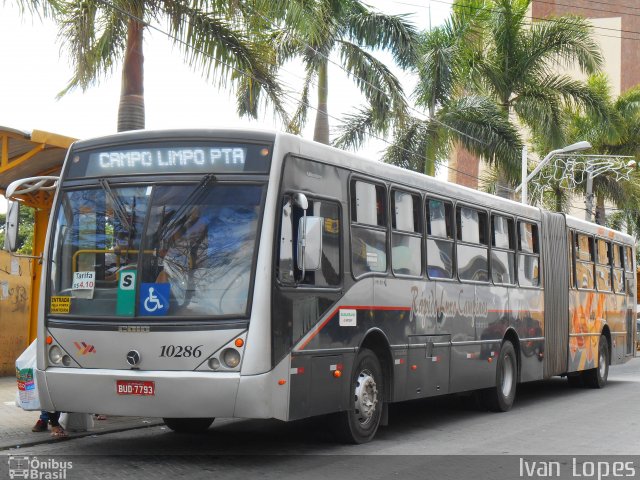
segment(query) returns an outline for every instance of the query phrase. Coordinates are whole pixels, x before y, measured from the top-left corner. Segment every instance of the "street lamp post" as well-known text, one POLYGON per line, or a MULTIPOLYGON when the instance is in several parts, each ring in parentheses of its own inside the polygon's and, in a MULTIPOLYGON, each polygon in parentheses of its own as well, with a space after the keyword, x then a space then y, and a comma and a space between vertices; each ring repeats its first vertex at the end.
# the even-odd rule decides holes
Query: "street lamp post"
POLYGON ((516 193, 521 190, 522 190, 521 200, 523 204, 528 204, 528 182, 543 168, 544 168, 555 155, 585 150, 591 148, 591 144, 586 141, 582 141, 566 146, 560 149, 554 150, 548 153, 543 159, 529 175, 525 177, 524 175, 526 171, 526 146, 523 150, 522 162, 524 163, 523 168, 523 181, 515 190, 516 193))

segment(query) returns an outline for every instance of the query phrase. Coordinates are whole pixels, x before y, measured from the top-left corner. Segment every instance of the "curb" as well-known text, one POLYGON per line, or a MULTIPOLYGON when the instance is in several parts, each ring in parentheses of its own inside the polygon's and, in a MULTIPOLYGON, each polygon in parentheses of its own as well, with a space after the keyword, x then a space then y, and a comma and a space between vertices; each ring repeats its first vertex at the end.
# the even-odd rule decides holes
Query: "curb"
POLYGON ((17 445, 5 446, 0 445, 0 452, 4 453, 9 450, 16 450, 21 448, 34 446, 51 443, 58 443, 80 438, 91 436, 98 436, 132 430, 151 428, 163 425, 163 421, 158 421, 156 422, 151 422, 148 424, 125 427, 118 427, 106 430, 71 433, 66 437, 60 438, 56 438, 46 435, 46 439, 41 440, 29 441, 17 445))

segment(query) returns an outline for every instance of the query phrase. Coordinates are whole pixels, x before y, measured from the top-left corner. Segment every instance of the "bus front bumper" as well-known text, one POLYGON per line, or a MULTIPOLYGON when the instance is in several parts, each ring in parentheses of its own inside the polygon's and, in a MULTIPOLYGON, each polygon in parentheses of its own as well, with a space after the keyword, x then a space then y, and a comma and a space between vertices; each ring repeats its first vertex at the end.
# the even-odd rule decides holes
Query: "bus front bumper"
POLYGON ((194 418, 233 417, 236 400, 241 377, 239 373, 213 372, 158 371, 126 371, 95 369, 49 368, 45 371, 36 370, 41 404, 43 410, 54 411, 95 413, 124 416, 134 416, 180 418, 190 417, 194 418), (118 381, 153 382, 153 395, 118 394, 116 386, 118 381))

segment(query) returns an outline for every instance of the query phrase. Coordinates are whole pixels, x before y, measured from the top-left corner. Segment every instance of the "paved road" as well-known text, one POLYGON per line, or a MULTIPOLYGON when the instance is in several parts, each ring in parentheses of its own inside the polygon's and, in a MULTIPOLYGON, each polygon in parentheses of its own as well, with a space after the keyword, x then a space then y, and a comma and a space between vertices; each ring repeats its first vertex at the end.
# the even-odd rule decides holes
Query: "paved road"
MULTIPOLYGON (((128 478, 133 468, 138 478, 172 478, 185 474, 192 478, 236 478, 240 476, 283 479, 302 478, 403 478, 413 471, 411 478, 427 478, 426 473, 442 467, 441 478, 446 478, 452 466, 457 470, 449 478, 461 478, 465 471, 472 476, 486 478, 477 472, 492 471, 492 478, 502 478, 494 465, 499 464, 505 478, 518 478, 518 463, 521 456, 594 455, 640 455, 640 357, 624 365, 611 367, 608 387, 601 390, 573 389, 561 378, 520 386, 513 411, 501 414, 477 411, 455 396, 407 403, 390 407, 390 426, 381 429, 373 443, 359 446, 336 445, 321 419, 289 422, 218 419, 205 435, 179 435, 159 426, 138 430, 65 441, 7 452, 11 454, 59 458, 72 453, 77 468, 66 478, 128 478), (466 455, 458 460, 434 455, 466 455), (501 457, 469 457, 469 455, 492 455, 501 457)), ((640 478, 640 457, 635 457, 635 478, 640 478)), ((571 463, 571 457, 566 457, 563 465, 571 463)))

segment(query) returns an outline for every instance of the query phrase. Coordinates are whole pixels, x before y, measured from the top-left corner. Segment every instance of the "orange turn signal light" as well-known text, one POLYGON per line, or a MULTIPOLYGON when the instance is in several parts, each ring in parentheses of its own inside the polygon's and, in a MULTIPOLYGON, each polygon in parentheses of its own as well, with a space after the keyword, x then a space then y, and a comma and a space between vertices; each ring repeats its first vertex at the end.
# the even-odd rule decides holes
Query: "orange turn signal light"
POLYGON ((239 348, 243 346, 244 344, 244 340, 241 338, 237 338, 234 343, 235 343, 235 346, 239 348))
POLYGON ((51 343, 52 345, 53 340, 52 336, 47 336, 46 339, 46 344, 50 345, 51 343))
POLYGON ((336 378, 340 378, 342 376, 342 372, 340 370, 337 370, 333 371, 333 376, 336 378))
POLYGON ((411 365, 410 369, 411 367, 411 371, 412 369, 413 371, 417 370, 417 365, 411 365))
POLYGON ((285 379, 281 379, 277 382, 279 383, 277 384, 281 386, 286 384, 286 380, 285 379))
POLYGON ((489 357, 488 360, 489 363, 492 363, 493 359, 492 357, 489 357))

